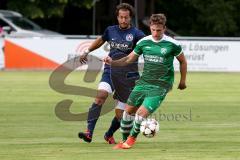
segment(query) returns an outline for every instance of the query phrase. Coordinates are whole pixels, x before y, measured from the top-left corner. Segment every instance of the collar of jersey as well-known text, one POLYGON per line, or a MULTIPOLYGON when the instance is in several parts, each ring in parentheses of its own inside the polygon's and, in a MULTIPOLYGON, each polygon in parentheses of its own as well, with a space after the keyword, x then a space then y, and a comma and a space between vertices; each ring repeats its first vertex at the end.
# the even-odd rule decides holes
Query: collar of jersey
POLYGON ((153 40, 155 39, 151 36, 152 41, 157 43, 165 39, 165 34, 163 34, 162 38, 159 40, 153 40))
POLYGON ((131 25, 129 28, 125 29, 120 28, 120 25, 117 25, 118 29, 122 31, 130 30, 132 27, 131 25))

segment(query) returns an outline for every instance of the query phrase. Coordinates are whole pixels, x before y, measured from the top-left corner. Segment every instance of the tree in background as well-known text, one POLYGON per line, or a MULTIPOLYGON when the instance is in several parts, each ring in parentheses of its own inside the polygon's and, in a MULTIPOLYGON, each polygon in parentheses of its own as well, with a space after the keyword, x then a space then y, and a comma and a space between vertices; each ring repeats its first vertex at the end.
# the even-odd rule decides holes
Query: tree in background
POLYGON ((156 1, 157 3, 156 12, 164 12, 169 18, 168 25, 176 32, 181 35, 186 36, 240 36, 240 30, 239 26, 240 20, 240 16, 239 12, 240 8, 240 0, 180 0, 171 0, 165 1, 156 1))
POLYGON ((7 3, 7 5, 8 9, 16 11, 21 13, 27 17, 32 18, 30 19, 39 18, 44 18, 59 17, 63 17, 64 9, 68 4, 79 7, 85 7, 89 9, 91 8, 92 0, 8 0, 7 3))
MULTIPOLYGON (((154 13, 164 12, 169 18, 167 24, 170 29, 182 36, 240 36, 240 0, 154 0, 154 13)), ((91 28, 90 28, 92 21, 91 13, 93 0, 3 0, 7 2, 7 8, 21 13, 39 23, 44 27, 64 33, 69 34, 91 34, 91 28), (76 27, 75 29, 68 26, 70 25, 76 27), (82 22, 76 23, 77 20, 82 22), (66 20, 66 15, 69 18, 66 20)), ((103 22, 99 28, 100 32, 104 32, 101 29, 105 27, 106 23, 112 23, 111 17, 114 11, 108 15, 103 15, 110 20, 103 22)), ((109 0, 102 0, 100 5, 104 6, 98 8, 99 13, 103 13, 102 10, 106 10, 106 6, 108 6, 109 0)), ((119 4, 119 0, 111 0, 114 1, 119 4)), ((145 8, 141 8, 146 10, 148 4, 147 2, 145 8)), ((151 15, 145 15, 148 17, 151 15)))

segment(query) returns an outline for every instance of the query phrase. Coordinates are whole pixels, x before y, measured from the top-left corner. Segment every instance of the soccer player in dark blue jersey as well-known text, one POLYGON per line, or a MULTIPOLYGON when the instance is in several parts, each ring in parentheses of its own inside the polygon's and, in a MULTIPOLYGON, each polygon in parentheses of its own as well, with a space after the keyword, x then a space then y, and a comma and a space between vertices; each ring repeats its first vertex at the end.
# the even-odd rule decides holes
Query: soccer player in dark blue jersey
MULTIPOLYGON (((114 92, 113 98, 117 100, 117 105, 115 109, 115 116, 112 121, 110 127, 106 133, 105 132, 104 139, 110 144, 114 144, 115 142, 113 135, 115 131, 119 129, 120 125, 120 121, 124 110, 125 104, 130 94, 131 90, 135 85, 135 81, 139 78, 137 62, 132 64, 125 67, 119 68, 112 68, 108 65, 105 64, 104 69, 101 80, 98 87, 98 92, 94 102, 89 109, 88 118, 88 124, 86 132, 79 132, 79 138, 85 141, 90 143, 92 140, 93 133, 95 126, 100 114, 102 106, 110 93, 114 92)), ((109 56, 113 59, 119 59, 126 56, 133 50, 136 45, 137 41, 144 37, 144 33, 131 25, 131 18, 134 14, 133 7, 126 3, 122 3, 117 6, 116 11, 118 25, 110 26, 106 28, 102 36, 96 39, 85 52, 81 55, 80 60, 81 63, 86 63, 88 53, 98 48, 103 45, 107 41, 110 45, 110 49, 109 56)))

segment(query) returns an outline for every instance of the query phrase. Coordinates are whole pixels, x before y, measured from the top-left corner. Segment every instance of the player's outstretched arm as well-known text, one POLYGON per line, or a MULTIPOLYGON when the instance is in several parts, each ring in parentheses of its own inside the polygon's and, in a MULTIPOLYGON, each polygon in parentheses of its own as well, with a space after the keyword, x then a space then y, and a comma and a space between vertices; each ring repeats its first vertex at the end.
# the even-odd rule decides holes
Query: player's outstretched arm
POLYGON ((113 60, 109 57, 104 58, 103 61, 107 64, 111 65, 112 66, 126 66, 134 62, 138 59, 138 56, 133 52, 132 51, 129 55, 118 60, 113 60))
POLYGON ((181 54, 180 55, 176 57, 180 64, 180 72, 181 76, 180 81, 178 87, 178 89, 182 90, 186 88, 187 86, 186 87, 186 82, 187 66, 187 62, 185 57, 183 53, 181 54))
POLYGON ((87 62, 88 61, 87 57, 90 52, 93 51, 103 45, 105 41, 101 38, 103 37, 98 37, 90 46, 87 50, 84 51, 82 55, 81 55, 79 60, 82 64, 87 62))

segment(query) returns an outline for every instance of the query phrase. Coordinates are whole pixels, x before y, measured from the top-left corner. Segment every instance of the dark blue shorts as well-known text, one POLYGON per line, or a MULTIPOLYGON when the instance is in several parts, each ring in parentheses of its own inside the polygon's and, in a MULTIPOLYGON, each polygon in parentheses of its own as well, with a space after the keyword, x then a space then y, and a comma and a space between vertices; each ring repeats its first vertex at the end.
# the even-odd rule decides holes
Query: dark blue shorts
MULTIPOLYGON (((121 70, 120 70, 116 72, 112 70, 104 70, 100 82, 105 82, 109 84, 112 90, 112 92, 114 92, 113 98, 120 101, 124 103, 126 103, 129 96, 131 92, 135 85, 135 81, 139 78, 139 73, 137 72, 129 72, 121 70)), ((108 90, 105 86, 100 88, 107 90, 108 90)))
POLYGON ((104 82, 108 83, 111 87, 111 88, 114 93, 114 88, 111 78, 110 72, 108 72, 104 71, 102 75, 102 77, 100 81, 100 82, 104 82))

